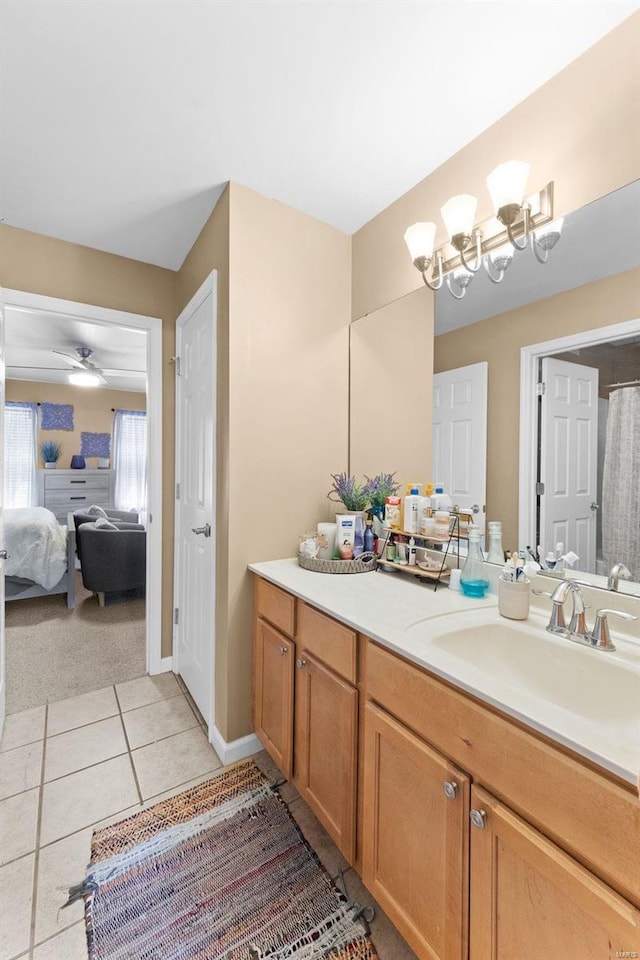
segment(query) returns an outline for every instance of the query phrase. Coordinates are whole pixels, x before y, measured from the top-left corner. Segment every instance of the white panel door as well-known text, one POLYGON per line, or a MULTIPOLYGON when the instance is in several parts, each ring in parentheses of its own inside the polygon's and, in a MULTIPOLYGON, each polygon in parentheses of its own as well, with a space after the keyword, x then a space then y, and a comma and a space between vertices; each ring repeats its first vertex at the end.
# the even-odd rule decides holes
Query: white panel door
POLYGON ((176 398, 176 531, 175 608, 174 669, 180 674, 211 731, 213 716, 215 617, 215 448, 216 426, 215 400, 216 378, 216 300, 215 287, 210 277, 179 317, 177 325, 177 354, 179 358, 176 398))
POLYGON ((540 479, 544 485, 544 493, 539 497, 541 545, 545 554, 561 541, 565 552, 572 549, 580 558, 579 569, 595 574, 596 551, 598 382, 598 369, 548 357, 542 360, 542 380, 544 384, 540 410, 540 479))
MULTIPOLYGON (((4 413, 5 393, 4 318, 4 305, 1 287, 0 290, 0 535, 0 546, 4 548, 3 508, 4 504, 4 413)), ((6 704, 5 649, 5 619, 4 614, 5 594, 4 571, 4 550, 0 558, 0 736, 1 738, 4 724, 6 704)))
POLYGON ((434 375, 433 414, 433 443, 432 474, 434 482, 443 481, 445 491, 460 508, 478 508, 473 521, 484 534, 486 492, 487 404, 488 363, 483 362, 434 375))

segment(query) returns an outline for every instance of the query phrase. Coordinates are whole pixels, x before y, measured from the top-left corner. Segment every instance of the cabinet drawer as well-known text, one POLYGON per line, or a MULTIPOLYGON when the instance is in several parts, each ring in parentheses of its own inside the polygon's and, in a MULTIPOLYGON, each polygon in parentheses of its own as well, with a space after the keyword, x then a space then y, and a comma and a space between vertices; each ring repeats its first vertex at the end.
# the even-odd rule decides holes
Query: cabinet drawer
POLYGON ((291 637, 295 637, 295 598, 289 594, 259 576, 256 581, 256 611, 259 616, 267 620, 291 637))
POLYGON ((356 633, 348 628, 304 603, 300 602, 299 606, 298 619, 298 633, 299 649, 307 650, 345 679, 354 684, 357 682, 356 659, 356 633))
POLYGON ((45 506, 50 509, 55 510, 64 507, 72 511, 85 505, 89 506, 93 504, 104 507, 109 506, 109 499, 108 490, 88 490, 83 488, 80 488, 69 491, 58 490, 45 492, 45 506))
POLYGON ((56 476, 52 473, 45 474, 44 481, 45 489, 48 493, 52 491, 72 491, 76 489, 109 490, 109 475, 103 476, 70 477, 66 476, 56 476))
POLYGON ((523 816, 633 902, 640 903, 640 875, 638 868, 640 825, 640 802, 632 793, 552 745, 431 676, 426 672, 369 640, 366 657, 366 694, 469 773, 476 781, 523 816))

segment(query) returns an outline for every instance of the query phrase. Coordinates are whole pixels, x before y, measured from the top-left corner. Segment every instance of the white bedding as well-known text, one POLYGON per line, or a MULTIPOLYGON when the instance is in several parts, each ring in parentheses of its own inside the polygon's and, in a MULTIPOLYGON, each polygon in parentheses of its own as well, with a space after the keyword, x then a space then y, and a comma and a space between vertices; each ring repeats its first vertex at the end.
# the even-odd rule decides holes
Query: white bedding
POLYGON ((8 509, 4 511, 4 542, 8 557, 4 565, 5 575, 14 576, 33 581, 46 589, 50 589, 58 583, 66 571, 67 566, 66 549, 67 532, 65 526, 59 525, 53 513, 48 509, 40 507, 8 509))

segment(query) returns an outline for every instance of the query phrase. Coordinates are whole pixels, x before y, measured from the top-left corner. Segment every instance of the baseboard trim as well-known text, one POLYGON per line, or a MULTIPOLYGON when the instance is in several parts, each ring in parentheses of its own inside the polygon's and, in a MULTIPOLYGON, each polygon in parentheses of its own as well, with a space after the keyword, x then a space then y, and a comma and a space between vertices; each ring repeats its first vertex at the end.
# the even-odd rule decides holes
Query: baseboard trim
POLYGON ((254 734, 247 735, 234 741, 228 742, 223 738, 217 726, 213 725, 210 731, 210 741, 223 765, 233 763, 255 754, 263 749, 261 742, 254 734))
POLYGON ((171 656, 160 659, 160 668, 159 672, 161 673, 168 672, 172 671, 172 656, 171 656))

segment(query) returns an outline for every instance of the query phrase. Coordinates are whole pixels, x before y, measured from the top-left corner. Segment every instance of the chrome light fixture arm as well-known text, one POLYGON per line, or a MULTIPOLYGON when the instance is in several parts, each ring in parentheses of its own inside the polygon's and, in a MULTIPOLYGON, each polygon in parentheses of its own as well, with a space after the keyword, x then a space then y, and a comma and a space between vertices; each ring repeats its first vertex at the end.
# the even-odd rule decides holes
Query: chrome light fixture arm
POLYGON ((488 277, 492 283, 497 284, 501 282, 504 278, 506 270, 511 261, 509 257, 500 258, 496 261, 492 261, 489 255, 486 255, 483 259, 483 267, 488 277), (493 268, 494 263, 497 264, 497 273, 494 275, 493 268))
POLYGON ((452 280, 452 274, 447 274, 446 280, 448 289, 451 295, 456 299, 461 300, 465 295, 468 284, 460 285, 456 280, 452 280), (454 288, 454 283, 456 283, 457 289, 461 292, 457 292, 454 288))
POLYGON ((473 273, 477 273, 480 269, 483 261, 482 240, 482 232, 475 228, 470 236, 462 233, 456 234, 451 238, 451 243, 454 248, 459 254, 463 265, 468 272, 473 273), (472 265, 467 258, 467 251, 469 251, 472 244, 475 246, 475 265, 472 265))
POLYGON ((423 281, 428 288, 435 292, 441 288, 444 280, 443 267, 443 259, 441 251, 437 251, 435 255, 436 262, 436 266, 432 274, 432 280, 434 279, 434 275, 437 271, 437 277, 433 283, 427 278, 427 273, 432 266, 432 258, 422 257, 418 257, 413 261, 416 268, 420 271, 423 281))
POLYGON ((529 204, 525 204, 521 207, 518 207, 514 204, 500 210, 498 213, 498 218, 507 228, 509 240, 514 248, 521 251, 526 249, 529 241, 530 227, 530 218, 531 208, 529 204), (522 212, 523 231, 522 232, 522 239, 520 242, 514 234, 513 225, 519 212, 522 212), (506 217, 503 221, 501 214, 506 217))

